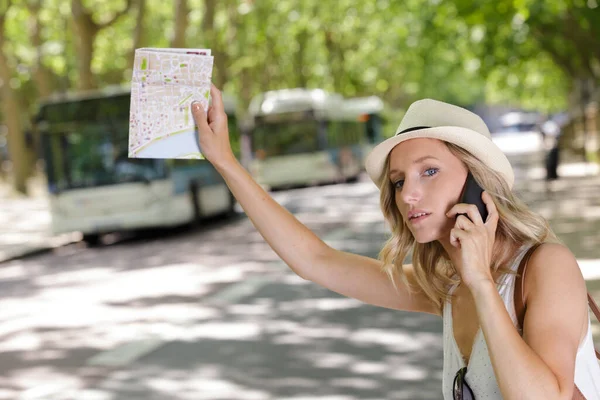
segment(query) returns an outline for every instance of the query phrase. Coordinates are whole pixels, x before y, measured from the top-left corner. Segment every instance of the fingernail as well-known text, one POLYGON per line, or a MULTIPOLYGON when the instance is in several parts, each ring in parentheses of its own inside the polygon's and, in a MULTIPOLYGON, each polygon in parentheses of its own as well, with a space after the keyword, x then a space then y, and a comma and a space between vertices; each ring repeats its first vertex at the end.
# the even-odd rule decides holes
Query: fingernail
POLYGON ((200 110, 200 106, 201 106, 200 102, 196 101, 193 101, 191 104, 192 109, 196 111, 199 111, 200 110))

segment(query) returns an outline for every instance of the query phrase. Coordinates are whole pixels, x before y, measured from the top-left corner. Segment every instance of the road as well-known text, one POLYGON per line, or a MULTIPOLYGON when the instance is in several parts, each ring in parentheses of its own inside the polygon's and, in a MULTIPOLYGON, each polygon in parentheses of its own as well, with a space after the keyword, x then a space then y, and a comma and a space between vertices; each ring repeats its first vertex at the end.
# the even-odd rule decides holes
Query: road
MULTIPOLYGON (((343 297, 296 276, 275 255, 242 212, 232 219, 210 221, 200 228, 162 231, 119 240, 98 248, 87 248, 82 242, 61 247, 49 253, 0 265, 0 399, 270 399, 437 399, 441 398, 442 320, 434 316, 383 309, 343 297)), ((328 243, 339 249, 375 257, 386 238, 386 228, 380 214, 376 187, 364 178, 357 183, 316 187, 273 193, 273 197, 328 243)), ((544 215, 581 261, 590 290, 600 299, 599 249, 600 203, 597 195, 600 181, 575 174, 556 183, 550 191, 539 177, 539 158, 516 153, 512 160, 521 183, 516 189, 526 202, 544 215)), ((595 324, 595 338, 600 337, 595 324)))

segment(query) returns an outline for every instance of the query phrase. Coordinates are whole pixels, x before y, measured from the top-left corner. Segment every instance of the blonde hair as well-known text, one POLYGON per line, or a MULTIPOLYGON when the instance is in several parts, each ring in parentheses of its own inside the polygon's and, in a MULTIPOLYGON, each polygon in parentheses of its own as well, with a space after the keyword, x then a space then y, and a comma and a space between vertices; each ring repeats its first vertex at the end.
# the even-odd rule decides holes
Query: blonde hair
MULTIPOLYGON (((435 241, 423 244, 417 243, 406 225, 396 205, 395 198, 396 191, 389 178, 389 154, 383 173, 380 195, 380 205, 385 218, 393 233, 380 252, 379 258, 383 263, 382 267, 397 288, 394 276, 398 276, 410 291, 414 292, 403 271, 402 264, 411 250, 414 275, 418 287, 437 307, 441 314, 444 302, 452 299, 448 294, 449 286, 460 282, 460 278, 453 278, 455 271, 445 250, 439 242, 435 241)), ((452 153, 463 162, 479 185, 491 195, 498 210, 499 218, 496 233, 496 244, 492 258, 491 270, 502 274, 511 273, 510 264, 513 260, 517 249, 526 244, 531 245, 544 242, 560 242, 546 220, 540 215, 529 209, 527 205, 514 194, 503 177, 497 172, 489 168, 469 152, 454 144, 444 142, 452 153)))

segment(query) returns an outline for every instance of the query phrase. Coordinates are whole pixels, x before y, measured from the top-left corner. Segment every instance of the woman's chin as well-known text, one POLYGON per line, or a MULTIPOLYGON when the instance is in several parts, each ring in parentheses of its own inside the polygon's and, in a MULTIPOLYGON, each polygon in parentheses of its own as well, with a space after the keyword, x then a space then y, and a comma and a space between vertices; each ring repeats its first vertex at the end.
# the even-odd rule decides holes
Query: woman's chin
POLYGON ((418 236, 414 236, 415 242, 419 243, 420 244, 425 244, 433 242, 439 239, 438 238, 436 235, 416 235, 418 236))

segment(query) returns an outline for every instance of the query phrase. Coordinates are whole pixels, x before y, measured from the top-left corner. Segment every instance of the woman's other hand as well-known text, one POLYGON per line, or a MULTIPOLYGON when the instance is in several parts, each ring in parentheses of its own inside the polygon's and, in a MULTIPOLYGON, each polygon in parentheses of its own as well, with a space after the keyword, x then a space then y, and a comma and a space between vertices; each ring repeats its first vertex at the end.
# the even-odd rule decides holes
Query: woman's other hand
POLYGON ((486 205, 488 212, 487 221, 483 221, 476 205, 460 203, 451 208, 447 215, 450 219, 458 214, 467 214, 468 218, 464 215, 459 215, 456 219, 455 225, 450 234, 450 243, 461 251, 461 260, 455 263, 462 280, 471 291, 479 284, 489 282, 494 282, 490 268, 492 253, 499 216, 497 209, 491 196, 485 190, 482 195, 482 199, 486 205))

